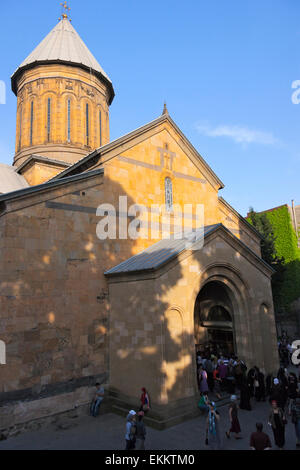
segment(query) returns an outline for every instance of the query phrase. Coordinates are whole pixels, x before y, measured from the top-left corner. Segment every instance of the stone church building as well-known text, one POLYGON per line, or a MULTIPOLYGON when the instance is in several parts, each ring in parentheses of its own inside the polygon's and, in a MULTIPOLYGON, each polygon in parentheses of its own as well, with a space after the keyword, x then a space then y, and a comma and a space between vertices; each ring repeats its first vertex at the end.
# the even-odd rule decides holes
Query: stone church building
POLYGON ((12 89, 17 98, 16 145, 13 167, 0 164, 0 338, 6 345, 6 364, 0 364, 0 430, 86 405, 96 380, 106 384, 109 408, 116 411, 138 406, 141 387, 149 389, 152 406, 148 419, 160 429, 197 413, 196 351, 209 347, 236 354, 251 367, 256 365, 270 373, 278 368, 276 335, 271 288, 272 268, 262 260, 260 246, 261 237, 251 225, 218 194, 224 185, 171 118, 165 105, 163 114, 152 121, 113 141, 109 139, 109 107, 115 97, 112 82, 76 32, 67 16, 63 15, 60 21, 12 75, 12 89), (201 244, 185 235, 176 238, 176 211, 186 205, 192 208, 188 218, 191 231, 200 229, 193 209, 199 205, 205 208, 201 244), (140 220, 140 237, 125 236, 136 214, 127 209, 135 204, 157 210, 151 212, 152 231, 144 213, 140 220), (114 236, 101 236, 101 224, 116 214, 117 228, 106 227, 114 236), (165 220, 173 227, 169 238, 164 235, 165 220))

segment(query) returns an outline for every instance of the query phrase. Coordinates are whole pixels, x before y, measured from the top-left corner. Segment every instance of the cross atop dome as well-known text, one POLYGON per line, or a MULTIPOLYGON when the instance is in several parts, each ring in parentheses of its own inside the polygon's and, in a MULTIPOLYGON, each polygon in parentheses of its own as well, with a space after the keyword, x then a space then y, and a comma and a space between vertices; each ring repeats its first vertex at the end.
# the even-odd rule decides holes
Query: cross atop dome
POLYGON ((114 93, 111 80, 82 40, 70 22, 69 13, 70 9, 66 1, 61 4, 64 12, 59 21, 52 30, 29 55, 21 64, 12 76, 12 89, 16 95, 17 89, 17 82, 19 77, 23 71, 40 65, 58 63, 62 63, 83 68, 90 73, 92 72, 102 80, 104 81, 108 88, 109 104, 113 101, 114 93))
POLYGON ((58 161, 61 169, 74 163, 91 151, 109 142, 109 107, 114 97, 114 90, 111 80, 79 35, 71 23, 69 1, 60 0, 61 10, 61 17, 54 27, 25 59, 13 74, 11 78, 12 89, 18 98, 17 111, 16 151, 14 159, 14 165, 22 170, 23 174, 27 173, 30 164, 35 176, 30 180, 42 182, 44 177, 39 170, 37 157, 42 159, 51 175, 55 165, 58 161), (26 167, 20 167, 24 162, 26 167), (39 117, 44 116, 45 120, 39 117))
POLYGON ((69 19, 71 8, 68 5, 66 1, 65 2, 60 4, 62 8, 62 13, 60 19, 59 17, 59 22, 62 19, 68 19, 71 21, 70 17, 69 19))

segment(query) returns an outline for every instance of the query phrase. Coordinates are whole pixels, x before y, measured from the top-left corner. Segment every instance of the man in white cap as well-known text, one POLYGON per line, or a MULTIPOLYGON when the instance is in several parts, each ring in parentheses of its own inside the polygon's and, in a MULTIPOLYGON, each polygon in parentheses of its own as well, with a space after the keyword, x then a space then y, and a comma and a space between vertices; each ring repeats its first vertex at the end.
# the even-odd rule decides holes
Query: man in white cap
POLYGON ((127 414, 126 423, 126 432, 125 436, 126 444, 125 450, 131 450, 135 448, 135 446, 136 436, 135 438, 136 430, 135 421, 136 417, 136 413, 134 410, 130 410, 128 416, 127 414))

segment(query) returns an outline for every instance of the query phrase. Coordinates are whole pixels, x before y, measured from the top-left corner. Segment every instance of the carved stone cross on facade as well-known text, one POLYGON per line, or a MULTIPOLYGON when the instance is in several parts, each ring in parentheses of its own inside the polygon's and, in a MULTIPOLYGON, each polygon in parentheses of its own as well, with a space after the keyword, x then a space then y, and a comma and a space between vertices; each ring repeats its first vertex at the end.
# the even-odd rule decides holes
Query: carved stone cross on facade
POLYGON ((168 147, 168 144, 165 144, 164 148, 159 147, 157 148, 160 154, 161 168, 164 168, 168 170, 172 171, 174 157, 176 157, 176 153, 170 151, 168 147))
POLYGON ((169 151, 167 146, 166 144, 165 150, 163 156, 164 158, 164 162, 165 168, 171 170, 171 161, 170 161, 171 159, 169 151))

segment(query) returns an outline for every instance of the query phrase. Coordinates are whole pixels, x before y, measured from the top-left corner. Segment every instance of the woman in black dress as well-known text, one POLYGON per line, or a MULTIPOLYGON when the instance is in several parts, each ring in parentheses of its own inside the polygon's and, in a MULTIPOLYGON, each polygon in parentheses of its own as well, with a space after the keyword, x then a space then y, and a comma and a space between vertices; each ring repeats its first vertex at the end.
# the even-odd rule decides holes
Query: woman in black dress
POLYGON ((295 373, 291 372, 290 371, 288 378, 288 398, 290 399, 294 399, 297 397, 298 383, 297 378, 295 373))
POLYGON ((284 388, 283 387, 280 383, 278 378, 274 378, 273 382, 273 386, 272 386, 269 399, 270 403, 274 401, 276 401, 279 408, 284 409, 286 400, 286 393, 284 388))
POLYGON ((265 401, 265 397, 266 393, 265 388, 265 379, 264 375, 260 370, 259 368, 255 366, 254 369, 255 369, 254 388, 255 392, 254 392, 256 400, 257 401, 265 401))
POLYGON ((238 412, 237 399, 236 395, 232 395, 231 398, 231 403, 229 407, 229 416, 231 424, 230 430, 226 433, 226 435, 228 439, 230 438, 230 434, 231 432, 235 434, 235 438, 237 439, 241 439, 241 436, 239 435, 241 431, 240 424, 238 418, 238 412))
POLYGON ((248 386, 250 391, 251 397, 254 397, 254 388, 255 374, 255 370, 256 369, 252 368, 248 371, 247 378, 248 386))
POLYGON ((272 427, 273 432, 274 436, 274 440, 276 445, 279 449, 283 449, 283 448, 285 444, 285 426, 287 422, 286 419, 284 412, 281 408, 278 407, 277 403, 274 399, 272 402, 272 409, 269 416, 269 423, 272 427))
POLYGON ((244 375, 241 380, 240 383, 240 409, 249 410, 250 412, 252 408, 251 407, 250 399, 251 399, 250 391, 247 380, 246 376, 244 375))
POLYGON ((283 396, 284 401, 283 408, 284 408, 288 399, 288 375, 287 370, 280 366, 277 376, 280 382, 281 388, 282 386, 283 396))

